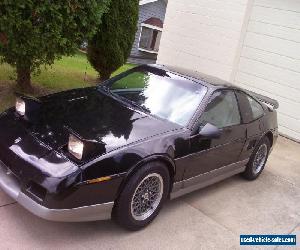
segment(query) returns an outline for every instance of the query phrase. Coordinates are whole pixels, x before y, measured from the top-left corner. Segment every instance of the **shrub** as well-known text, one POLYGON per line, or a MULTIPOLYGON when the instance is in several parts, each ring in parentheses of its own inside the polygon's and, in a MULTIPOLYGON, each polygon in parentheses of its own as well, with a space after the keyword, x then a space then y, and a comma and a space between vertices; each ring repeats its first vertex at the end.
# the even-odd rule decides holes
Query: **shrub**
POLYGON ((88 47, 87 51, 88 59, 91 64, 99 74, 101 80, 105 80, 109 78, 112 72, 113 72, 125 63, 130 54, 130 53, 137 29, 138 14, 139 8, 139 0, 113 0, 110 5, 109 11, 103 15, 102 20, 96 34, 88 43, 88 47))

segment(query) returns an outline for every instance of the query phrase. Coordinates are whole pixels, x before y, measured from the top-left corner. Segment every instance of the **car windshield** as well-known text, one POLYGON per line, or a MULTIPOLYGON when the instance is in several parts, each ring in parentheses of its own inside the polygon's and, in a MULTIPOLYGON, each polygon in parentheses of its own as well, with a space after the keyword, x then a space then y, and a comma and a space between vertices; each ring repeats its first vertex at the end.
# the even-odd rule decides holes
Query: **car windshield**
POLYGON ((139 67, 130 71, 126 74, 115 78, 106 86, 111 93, 120 97, 133 104, 142 108, 151 114, 183 126, 186 126, 189 121, 192 117, 207 91, 207 88, 199 83, 173 73, 160 69, 148 67, 139 67))

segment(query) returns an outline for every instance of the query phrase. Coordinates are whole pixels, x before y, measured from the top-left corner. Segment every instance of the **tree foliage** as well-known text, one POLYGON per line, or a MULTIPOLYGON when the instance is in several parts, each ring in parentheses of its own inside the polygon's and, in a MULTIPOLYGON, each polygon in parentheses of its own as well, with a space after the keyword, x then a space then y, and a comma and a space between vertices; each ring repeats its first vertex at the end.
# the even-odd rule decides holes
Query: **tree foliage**
POLYGON ((124 64, 129 56, 137 29, 138 14, 139 8, 139 0, 113 0, 110 5, 109 11, 103 15, 102 20, 96 34, 88 43, 88 59, 97 72, 99 73, 101 80, 105 80, 109 78, 112 72, 114 71, 124 64))
POLYGON ((30 73, 39 70, 41 65, 52 65, 55 59, 59 59, 63 55, 70 55, 74 53, 82 41, 91 37, 97 30, 103 14, 107 10, 110 0, 47 0, 43 1, 37 0, 0 0, 0 57, 2 62, 6 62, 17 68, 17 82, 25 88, 30 87, 30 73))

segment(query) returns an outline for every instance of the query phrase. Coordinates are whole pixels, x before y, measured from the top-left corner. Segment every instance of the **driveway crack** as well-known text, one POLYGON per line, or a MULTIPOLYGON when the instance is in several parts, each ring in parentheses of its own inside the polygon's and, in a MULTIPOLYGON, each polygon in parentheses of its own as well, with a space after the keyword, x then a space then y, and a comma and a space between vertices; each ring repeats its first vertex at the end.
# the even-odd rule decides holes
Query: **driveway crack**
MULTIPOLYGON (((298 224, 290 230, 287 234, 288 235, 293 233, 297 227, 300 227, 300 223, 298 224)), ((277 246, 273 249, 278 249, 283 246, 277 246)))
POLYGON ((0 206, 0 208, 12 205, 16 204, 18 202, 10 202, 12 203, 5 204, 0 206))
POLYGON ((300 227, 300 223, 296 225, 293 229, 288 232, 288 234, 290 234, 298 227, 300 227))
POLYGON ((222 227, 230 232, 235 236, 239 236, 239 234, 233 231, 228 227, 225 225, 224 225, 213 218, 204 212, 200 209, 192 205, 185 201, 183 202, 185 203, 189 206, 195 209, 203 214, 207 217, 209 218, 216 223, 222 227))
POLYGON ((288 179, 284 178, 284 177, 277 175, 268 170, 265 170, 265 172, 266 172, 270 175, 275 178, 280 182, 284 182, 291 186, 295 188, 300 189, 300 187, 298 186, 294 183, 288 179))

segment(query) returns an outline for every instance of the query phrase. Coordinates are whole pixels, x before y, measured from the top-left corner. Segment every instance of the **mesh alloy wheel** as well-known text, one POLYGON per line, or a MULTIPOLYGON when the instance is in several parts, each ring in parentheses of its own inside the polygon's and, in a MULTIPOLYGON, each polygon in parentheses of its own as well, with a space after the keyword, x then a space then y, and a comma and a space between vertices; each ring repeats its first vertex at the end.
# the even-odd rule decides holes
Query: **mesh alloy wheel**
POLYGON ((145 164, 139 167, 132 176, 128 179, 115 203, 112 215, 113 219, 117 221, 122 226, 130 230, 138 230, 150 224, 156 217, 160 211, 169 194, 170 182, 170 173, 167 166, 163 163, 159 161, 154 161, 145 164))
POLYGON ((261 144, 257 151, 252 165, 253 165, 253 170, 254 174, 258 174, 262 169, 265 163, 267 157, 268 151, 267 145, 265 144, 261 144))
POLYGON ((131 213, 134 219, 139 221, 144 220, 150 217, 154 212, 157 208, 161 200, 163 192, 163 179, 159 174, 153 173, 146 176, 140 183, 135 190, 131 203, 131 213))
POLYGON ((253 151, 248 163, 247 163, 245 171, 242 174, 243 177, 249 180, 254 180, 259 177, 259 176, 262 172, 264 169, 269 155, 270 147, 271 147, 269 139, 265 137, 261 139, 261 140, 253 151))

